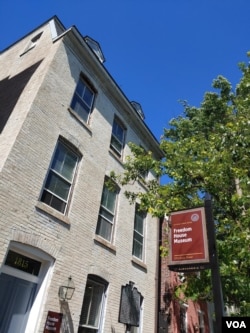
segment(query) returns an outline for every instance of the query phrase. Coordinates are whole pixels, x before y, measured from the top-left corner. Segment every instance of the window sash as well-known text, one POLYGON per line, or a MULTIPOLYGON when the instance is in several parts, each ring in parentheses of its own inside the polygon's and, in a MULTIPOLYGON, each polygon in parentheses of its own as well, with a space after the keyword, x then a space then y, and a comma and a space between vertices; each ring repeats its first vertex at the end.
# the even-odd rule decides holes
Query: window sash
POLYGON ((144 231, 145 217, 145 213, 139 210, 139 206, 137 205, 136 204, 135 215, 134 225, 133 242, 133 247, 132 254, 136 257, 142 260, 143 259, 144 239, 144 231))
POLYGON ((114 135, 112 135, 111 140, 111 147, 114 151, 120 155, 121 155, 123 147, 123 143, 118 140, 117 139, 114 135))
POLYGON ((89 118, 93 105, 94 97, 94 93, 86 84, 82 79, 80 79, 77 84, 73 98, 72 97, 71 107, 79 116, 81 118, 86 122, 88 122, 89 118))
POLYGON ((142 260, 143 258, 143 238, 142 236, 141 241, 137 239, 136 232, 134 232, 133 247, 133 255, 138 258, 142 260))
POLYGON ((71 183, 66 181, 65 180, 65 179, 58 174, 54 172, 55 171, 51 169, 46 181, 44 189, 57 197, 63 201, 67 202, 67 199, 69 194, 71 183))
POLYGON ((100 327, 101 317, 104 303, 104 299, 105 285, 89 279, 87 282, 85 290, 84 297, 80 319, 79 328, 78 332, 84 333, 91 332, 97 332, 100 327))
POLYGON ((117 119, 114 119, 113 123, 112 132, 111 141, 110 145, 113 150, 120 155, 121 155, 124 144, 125 132, 125 128, 121 125, 117 119))
POLYGON ((104 207, 102 206, 101 205, 99 215, 105 220, 112 224, 113 224, 114 218, 114 214, 112 213, 104 207))
POLYGON ((116 191, 112 191, 107 188, 108 187, 104 185, 101 202, 99 213, 98 221, 97 224, 96 233, 105 239, 109 241, 111 241, 114 222, 115 216, 115 212, 117 197, 117 193, 116 191))
POLYGON ((65 212, 72 187, 73 181, 75 174, 78 161, 78 156, 60 142, 58 142, 56 150, 53 157, 43 190, 41 197, 41 201, 47 204, 60 212, 65 213, 65 212))
POLYGON ((102 192, 101 206, 107 211, 108 211, 114 215, 116 201, 116 197, 117 195, 116 191, 112 191, 107 188, 107 186, 104 186, 103 193, 102 192))

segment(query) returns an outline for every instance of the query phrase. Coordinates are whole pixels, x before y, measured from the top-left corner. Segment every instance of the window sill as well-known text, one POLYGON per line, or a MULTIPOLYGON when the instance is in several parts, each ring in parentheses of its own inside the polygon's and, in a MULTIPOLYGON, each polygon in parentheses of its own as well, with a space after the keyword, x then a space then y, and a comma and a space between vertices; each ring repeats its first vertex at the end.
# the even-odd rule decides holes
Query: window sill
POLYGON ((44 203, 39 201, 36 205, 36 208, 44 212, 61 221, 69 225, 70 225, 70 221, 68 217, 68 216, 63 215, 63 214, 49 206, 44 203))
POLYGON ((101 245, 115 254, 116 254, 116 246, 115 246, 106 240, 101 237, 97 235, 95 235, 94 240, 94 242, 100 245, 101 245))
POLYGON ((69 107, 68 106, 68 110, 71 115, 85 128, 90 135, 92 135, 92 131, 88 124, 72 109, 69 107))
POLYGON ((110 155, 114 158, 123 166, 123 162, 121 157, 119 157, 110 147, 109 151, 110 155))
POLYGON ((147 265, 143 262, 135 257, 132 257, 131 261, 134 266, 139 266, 139 268, 144 269, 142 270, 147 271, 147 265))

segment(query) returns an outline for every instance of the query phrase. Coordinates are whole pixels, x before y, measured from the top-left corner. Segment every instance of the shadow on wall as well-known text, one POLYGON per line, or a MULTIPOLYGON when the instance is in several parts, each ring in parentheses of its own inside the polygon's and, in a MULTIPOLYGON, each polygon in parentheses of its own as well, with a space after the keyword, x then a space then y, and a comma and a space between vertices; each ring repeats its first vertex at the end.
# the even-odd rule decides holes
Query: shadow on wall
POLYGON ((65 333, 74 333, 73 323, 69 307, 68 302, 64 301, 61 301, 61 312, 63 315, 63 317, 61 331, 65 333))
POLYGON ((11 78, 7 77, 0 81, 0 134, 5 126, 18 100, 22 92, 32 76, 39 66, 43 60, 40 61, 27 68, 23 71, 16 75, 11 78))

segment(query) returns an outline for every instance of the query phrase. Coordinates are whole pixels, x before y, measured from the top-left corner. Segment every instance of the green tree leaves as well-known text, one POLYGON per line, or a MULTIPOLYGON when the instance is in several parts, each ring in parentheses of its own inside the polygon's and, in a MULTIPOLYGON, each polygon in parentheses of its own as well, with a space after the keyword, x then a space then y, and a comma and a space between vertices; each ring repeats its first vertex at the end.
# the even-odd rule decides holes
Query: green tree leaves
MULTIPOLYGON (((243 314, 250 302, 250 249, 249 245, 250 209, 250 66, 245 64, 240 64, 242 77, 234 92, 229 81, 220 75, 212 82, 213 91, 205 93, 203 100, 199 107, 190 106, 186 101, 182 101, 183 109, 183 115, 173 119, 169 122, 169 128, 165 128, 159 145, 164 153, 164 159, 156 161, 151 152, 147 152, 133 144, 130 145, 132 154, 125 165, 125 173, 119 177, 120 184, 125 185, 140 179, 140 175, 145 171, 151 170, 157 176, 167 176, 170 181, 164 184, 149 180, 143 180, 146 191, 134 193, 127 191, 127 197, 131 200, 141 200, 143 209, 147 209, 152 215, 161 217, 175 210, 191 208, 203 204, 203 197, 206 192, 210 193, 213 199, 214 213, 220 265, 225 302, 239 307, 243 314)), ((204 275, 202 279, 194 279, 184 288, 187 296, 207 294, 210 287, 208 279, 204 275)), ((208 276, 210 272, 206 271, 201 274, 208 276)))

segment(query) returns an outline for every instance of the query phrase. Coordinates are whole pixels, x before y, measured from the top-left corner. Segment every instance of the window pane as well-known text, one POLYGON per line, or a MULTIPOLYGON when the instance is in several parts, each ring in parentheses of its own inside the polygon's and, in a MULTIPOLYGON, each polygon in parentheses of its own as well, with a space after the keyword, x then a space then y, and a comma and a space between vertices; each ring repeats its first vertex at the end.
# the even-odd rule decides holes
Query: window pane
POLYGON ((133 255, 141 259, 142 259, 143 247, 143 236, 139 234, 136 232, 134 232, 133 249, 133 255))
POLYGON ((66 207, 66 203, 61 200, 45 190, 44 191, 42 195, 41 200, 41 201, 52 207, 57 210, 63 213, 64 213, 66 207))
POLYGON ((85 84, 80 80, 79 80, 76 87, 76 93, 81 97, 83 97, 85 86, 85 84))
POLYGON ((116 202, 117 192, 115 191, 110 191, 108 187, 104 185, 103 190, 100 209, 99 214, 99 216, 97 224, 96 233, 104 238, 109 241, 111 240, 113 223, 114 222, 114 218, 116 202))
POLYGON ((142 259, 143 247, 141 243, 139 243, 135 240, 134 239, 133 246, 133 255, 140 259, 142 259))
POLYGON ((103 286, 101 285, 92 285, 93 290, 92 297, 91 306, 89 316, 88 324, 95 327, 98 327, 101 308, 102 303, 103 291, 103 286))
POLYGON ((62 175, 67 179, 70 181, 72 181, 74 173, 75 168, 77 163, 77 156, 70 152, 67 152, 65 155, 64 163, 62 167, 62 175))
POLYGON ((48 176, 45 186, 45 188, 58 196, 66 201, 68 196, 70 188, 70 184, 68 183, 57 175, 55 174, 51 171, 48 176))
POLYGON ((80 96, 75 95, 72 101, 71 108, 86 122, 87 122, 90 111, 89 107, 78 97, 80 96))
POLYGON ((111 141, 110 145, 112 149, 120 154, 121 154, 123 148, 124 142, 125 130, 123 126, 116 120, 118 119, 114 119, 113 123, 112 132, 111 141))
POLYGON ((89 309, 91 302, 92 293, 92 289, 86 285, 84 297, 83 303, 81 316, 80 319, 80 323, 81 325, 89 323, 88 322, 88 315, 90 310, 89 309))
POLYGON ((43 192, 40 200, 61 212, 65 212, 66 207, 70 191, 72 184, 75 171, 78 160, 78 158, 76 154, 70 150, 60 142, 59 142, 56 149, 47 178, 45 184, 43 192))
POLYGON ((79 80, 71 103, 71 108, 86 122, 88 121, 89 115, 90 114, 94 98, 94 94, 92 90, 81 80, 79 80))
POLYGON ((134 229, 140 233, 143 234, 143 223, 144 219, 140 216, 136 215, 135 222, 135 224, 134 229))
POLYGON ((63 163, 65 151, 65 149, 63 145, 59 143, 56 150, 51 167, 51 168, 55 170, 59 173, 61 173, 61 170, 63 163))
POLYGON ((100 215, 98 221, 97 226, 96 233, 101 236, 105 239, 109 241, 111 240, 112 226, 113 225, 106 220, 102 217, 100 215))
POLYGON ((134 234, 134 239, 138 242, 142 244, 143 242, 143 235, 140 234, 135 231, 134 234))
POLYGON ((120 142, 115 138, 117 137, 112 136, 111 140, 111 144, 114 149, 118 152, 121 153, 122 149, 122 145, 121 142, 120 142))
POLYGON ((135 212, 134 230, 133 241, 133 255, 141 259, 143 258, 143 252, 144 234, 144 224, 145 214, 144 212, 139 210, 139 205, 136 205, 135 212))
POLYGON ((89 107, 91 108, 93 99, 93 93, 87 86, 84 93, 84 100, 89 107))
POLYGON ((109 211, 114 212, 115 208, 116 196, 116 192, 112 191, 111 191, 105 186, 103 191, 102 198, 101 202, 102 206, 106 207, 109 211))
POLYGON ((103 217, 105 219, 111 222, 113 222, 114 216, 114 215, 110 213, 106 210, 102 208, 100 208, 100 212, 99 215, 103 217))
POLYGON ((86 285, 83 303, 82 310, 80 318, 80 323, 81 329, 79 328, 78 332, 87 332, 90 330, 90 332, 96 332, 94 331, 99 328, 99 325, 102 307, 104 291, 104 285, 91 280, 88 280, 86 285), (91 330, 90 328, 82 328, 86 325, 87 326, 92 326, 91 330), (95 330, 92 331, 92 327, 95 330))
POLYGON ((114 120, 112 132, 115 137, 121 142, 123 142, 124 130, 122 126, 115 121, 114 120))
POLYGON ((51 168, 55 170, 70 181, 71 181, 73 177, 74 171, 77 161, 77 157, 75 154, 68 150, 63 145, 59 143, 56 150, 52 164, 51 168))

